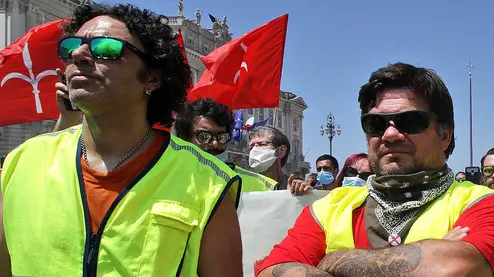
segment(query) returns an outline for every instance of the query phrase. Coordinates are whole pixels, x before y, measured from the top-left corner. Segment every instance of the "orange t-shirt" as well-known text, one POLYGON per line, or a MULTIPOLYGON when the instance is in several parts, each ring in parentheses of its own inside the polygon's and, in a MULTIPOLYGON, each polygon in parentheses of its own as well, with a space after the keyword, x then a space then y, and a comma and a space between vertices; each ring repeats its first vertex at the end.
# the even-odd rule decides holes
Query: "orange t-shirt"
POLYGON ((148 148, 138 155, 118 168, 105 174, 94 170, 84 162, 81 156, 81 166, 88 208, 90 216, 92 233, 97 233, 99 227, 106 213, 116 198, 148 165, 164 144, 168 144, 169 140, 169 133, 163 132, 158 132, 155 138, 148 148))

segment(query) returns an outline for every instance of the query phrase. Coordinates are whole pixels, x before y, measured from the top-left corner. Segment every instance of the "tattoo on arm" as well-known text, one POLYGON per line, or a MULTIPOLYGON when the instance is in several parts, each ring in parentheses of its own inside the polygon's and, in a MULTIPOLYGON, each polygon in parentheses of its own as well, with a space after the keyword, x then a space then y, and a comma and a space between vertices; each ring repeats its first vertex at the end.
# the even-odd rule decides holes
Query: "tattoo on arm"
POLYGON ((284 263, 274 266, 272 273, 273 277, 286 277, 290 276, 297 277, 331 277, 333 276, 323 271, 305 264, 299 263, 284 263))
POLYGON ((357 250, 341 251, 334 261, 334 264, 327 268, 332 268, 329 272, 337 276, 351 277, 358 276, 366 276, 399 277, 412 276, 414 270, 418 268, 422 257, 422 251, 420 246, 407 244, 398 247, 394 247, 378 250, 357 250))

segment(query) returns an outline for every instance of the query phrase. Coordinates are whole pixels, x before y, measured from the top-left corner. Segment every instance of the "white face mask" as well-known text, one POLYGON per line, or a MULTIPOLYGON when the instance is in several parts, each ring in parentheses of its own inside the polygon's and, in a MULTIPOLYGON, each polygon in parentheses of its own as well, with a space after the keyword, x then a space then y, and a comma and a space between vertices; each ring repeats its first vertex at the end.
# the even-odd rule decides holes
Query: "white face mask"
POLYGON ((276 149, 265 148, 259 147, 253 147, 250 152, 249 155, 249 164, 252 169, 256 172, 263 172, 265 171, 273 165, 277 158, 276 155, 276 149))
POLYGON ((228 159, 228 152, 226 151, 223 152, 219 154, 214 156, 223 162, 226 162, 228 159))

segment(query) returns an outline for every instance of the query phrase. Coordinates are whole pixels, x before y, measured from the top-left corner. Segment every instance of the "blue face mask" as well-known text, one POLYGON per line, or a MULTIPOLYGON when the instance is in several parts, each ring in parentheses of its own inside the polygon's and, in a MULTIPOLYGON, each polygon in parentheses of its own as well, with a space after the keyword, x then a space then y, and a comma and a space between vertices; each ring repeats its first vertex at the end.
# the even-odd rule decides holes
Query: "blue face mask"
POLYGON ((358 177, 344 177, 344 178, 342 182, 342 187, 350 186, 357 187, 361 187, 366 185, 366 181, 363 180, 358 177))
POLYGON ((324 185, 328 185, 334 182, 334 177, 333 173, 322 171, 320 172, 319 172, 317 176, 317 180, 320 184, 324 185))

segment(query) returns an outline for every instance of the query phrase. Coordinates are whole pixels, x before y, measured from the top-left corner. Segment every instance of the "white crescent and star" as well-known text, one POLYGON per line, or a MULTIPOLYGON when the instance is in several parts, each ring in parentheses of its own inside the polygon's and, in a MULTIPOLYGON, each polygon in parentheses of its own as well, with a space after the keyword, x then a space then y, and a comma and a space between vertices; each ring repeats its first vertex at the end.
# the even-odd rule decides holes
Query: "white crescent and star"
MULTIPOLYGON (((241 74, 241 69, 244 68, 247 73, 248 71, 248 66, 246 62, 242 61, 242 62, 239 69, 236 73, 233 80, 233 83, 236 84, 241 74)), ((242 41, 240 44, 241 47, 244 51, 246 53, 248 48, 242 41)))

